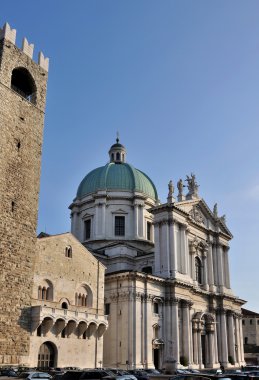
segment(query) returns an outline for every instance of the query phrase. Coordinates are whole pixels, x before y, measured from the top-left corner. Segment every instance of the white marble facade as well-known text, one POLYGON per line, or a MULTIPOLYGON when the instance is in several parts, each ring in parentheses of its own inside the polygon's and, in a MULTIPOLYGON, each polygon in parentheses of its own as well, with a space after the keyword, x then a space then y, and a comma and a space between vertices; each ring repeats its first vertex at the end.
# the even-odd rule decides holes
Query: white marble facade
MULTIPOLYGON (((231 288, 229 270, 229 242, 232 236, 226 225, 225 217, 218 217, 216 204, 212 212, 203 199, 199 197, 195 176, 192 174, 187 180, 188 194, 183 194, 183 181, 178 181, 178 196, 175 200, 173 183, 170 181, 167 203, 161 204, 156 196, 152 197, 148 192, 131 189, 110 188, 106 185, 75 199, 71 205, 72 233, 107 267, 105 285, 105 311, 109 321, 109 327, 104 336, 104 366, 130 368, 164 368, 171 369, 187 365, 191 368, 218 368, 221 362, 225 367, 244 365, 241 307, 245 302, 235 296, 231 288), (123 216, 123 233, 118 236, 115 229, 116 216, 123 216), (85 222, 88 219, 92 220, 86 226, 85 222)), ((111 163, 117 165, 126 165, 126 149, 117 141, 109 151, 111 163), (112 157, 117 157, 118 161, 114 162, 112 157)))

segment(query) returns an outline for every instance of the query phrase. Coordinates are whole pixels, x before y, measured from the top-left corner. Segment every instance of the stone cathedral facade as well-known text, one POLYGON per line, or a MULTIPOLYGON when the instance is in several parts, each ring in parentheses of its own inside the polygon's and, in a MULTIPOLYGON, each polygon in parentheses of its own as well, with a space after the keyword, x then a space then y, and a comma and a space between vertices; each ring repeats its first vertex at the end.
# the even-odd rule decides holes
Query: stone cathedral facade
POLYGON ((10 364, 46 367, 59 367, 72 366, 93 368, 98 366, 128 368, 177 368, 184 364, 192 368, 218 368, 220 362, 226 367, 244 365, 241 308, 244 302, 235 296, 230 286, 228 255, 231 236, 224 217, 219 217, 216 204, 212 211, 200 196, 195 176, 186 177, 188 191, 184 195, 184 182, 180 179, 177 184, 177 198, 172 181, 168 186, 168 198, 164 204, 159 201, 155 185, 146 174, 127 163, 126 149, 118 140, 109 149, 109 163, 90 172, 80 183, 76 196, 71 205, 71 232, 54 236, 43 234, 36 238, 42 142, 48 71, 48 60, 40 52, 37 64, 33 59, 33 46, 24 38, 21 50, 15 45, 16 31, 6 23, 0 33, 0 262, 1 303, 0 316, 0 365, 10 364))
POLYGON ((241 308, 244 302, 234 295, 230 283, 228 254, 230 241, 232 236, 226 225, 225 217, 218 217, 217 204, 212 211, 199 195, 195 175, 187 176, 186 187, 181 179, 177 184, 177 200, 174 195, 174 187, 171 180, 168 186, 168 197, 166 203, 160 203, 155 186, 148 176, 128 163, 126 159, 126 149, 118 140, 109 150, 110 163, 89 172, 79 185, 76 197, 71 205, 72 233, 106 266, 105 293, 105 312, 108 317, 109 327, 104 336, 104 366, 131 368, 147 368, 152 367, 172 369, 184 364, 196 369, 209 368, 218 368, 221 362, 225 367, 240 366, 244 363, 241 308), (189 188, 184 196, 184 187, 189 188))

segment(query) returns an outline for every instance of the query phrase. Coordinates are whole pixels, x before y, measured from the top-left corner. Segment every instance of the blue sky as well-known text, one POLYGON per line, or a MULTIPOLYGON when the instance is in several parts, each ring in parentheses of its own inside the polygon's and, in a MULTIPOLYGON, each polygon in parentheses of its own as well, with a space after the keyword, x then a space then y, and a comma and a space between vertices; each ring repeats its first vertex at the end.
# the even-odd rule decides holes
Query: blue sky
POLYGON ((193 172, 197 175, 200 195, 211 208, 217 202, 220 215, 227 215, 227 223, 234 236, 230 249, 231 284, 235 294, 248 301, 246 307, 259 312, 258 281, 259 247, 258 243, 259 225, 259 170, 258 166, 259 134, 259 2, 251 0, 170 0, 78 0, 73 2, 61 0, 29 1, 10 0, 1 3, 0 25, 7 21, 17 32, 17 43, 19 47, 24 36, 35 45, 35 58, 40 49, 50 58, 50 64, 44 138, 39 217, 39 231, 58 233, 70 230, 69 206, 75 196, 80 181, 91 170, 108 162, 108 150, 115 140, 117 130, 120 134, 120 141, 126 146, 128 162, 148 174, 155 184, 161 201, 166 202, 169 179, 175 182, 193 172))

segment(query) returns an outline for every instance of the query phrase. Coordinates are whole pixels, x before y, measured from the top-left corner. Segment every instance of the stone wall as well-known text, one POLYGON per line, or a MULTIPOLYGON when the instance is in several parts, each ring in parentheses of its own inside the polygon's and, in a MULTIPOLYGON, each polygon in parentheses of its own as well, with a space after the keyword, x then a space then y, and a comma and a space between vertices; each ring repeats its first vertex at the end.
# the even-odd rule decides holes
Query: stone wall
POLYGON ((0 177, 0 263, 1 269, 0 280, 1 289, 0 298, 1 309, 0 314, 0 364, 17 363, 26 362, 29 353, 31 290, 32 290, 38 208, 43 126, 46 92, 47 72, 37 64, 27 55, 6 39, 1 39, 0 44, 0 177), (22 67, 27 69, 35 83, 36 89, 36 100, 34 105, 11 88, 11 81, 13 68, 22 67))

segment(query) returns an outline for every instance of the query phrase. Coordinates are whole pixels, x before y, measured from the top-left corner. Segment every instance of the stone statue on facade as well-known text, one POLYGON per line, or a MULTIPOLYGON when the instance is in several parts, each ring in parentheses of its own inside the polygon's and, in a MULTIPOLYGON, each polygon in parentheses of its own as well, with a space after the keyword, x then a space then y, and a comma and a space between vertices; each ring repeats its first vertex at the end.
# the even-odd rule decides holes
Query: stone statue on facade
POLYGON ((213 214, 215 218, 218 218, 218 209, 217 204, 216 202, 213 208, 213 214))
POLYGON ((168 203, 171 203, 175 201, 173 194, 174 192, 174 186, 172 180, 170 180, 168 186, 168 191, 169 189, 167 200, 168 203))
POLYGON ((184 199, 185 201, 185 196, 183 194, 183 188, 186 186, 183 184, 183 180, 182 179, 179 179, 178 183, 177 181, 178 195, 177 197, 179 202, 183 201, 184 199))
POLYGON ((196 178, 195 174, 191 173, 191 176, 188 176, 187 174, 186 178, 188 190, 187 199, 198 198, 198 188, 199 186, 196 181, 196 178))

